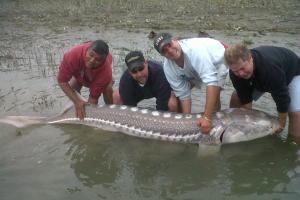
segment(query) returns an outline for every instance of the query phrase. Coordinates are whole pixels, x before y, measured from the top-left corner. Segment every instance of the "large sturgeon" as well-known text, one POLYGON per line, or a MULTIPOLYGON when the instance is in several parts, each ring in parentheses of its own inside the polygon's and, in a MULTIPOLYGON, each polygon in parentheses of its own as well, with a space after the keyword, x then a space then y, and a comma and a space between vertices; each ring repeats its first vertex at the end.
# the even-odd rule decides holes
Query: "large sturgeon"
POLYGON ((52 118, 21 116, 9 116, 0 120, 0 122, 11 124, 17 127, 23 127, 34 124, 80 124, 99 128, 104 130, 121 132, 132 136, 185 143, 212 144, 232 143, 251 140, 269 135, 274 127, 278 125, 276 118, 268 114, 258 110, 236 109, 226 109, 215 113, 213 120, 214 127, 209 134, 202 134, 196 123, 201 114, 183 114, 157 111, 153 111, 146 109, 140 109, 136 107, 112 105, 94 106, 86 105, 86 116, 84 120, 80 120, 74 116, 75 111, 73 106, 67 108, 59 115, 52 118))

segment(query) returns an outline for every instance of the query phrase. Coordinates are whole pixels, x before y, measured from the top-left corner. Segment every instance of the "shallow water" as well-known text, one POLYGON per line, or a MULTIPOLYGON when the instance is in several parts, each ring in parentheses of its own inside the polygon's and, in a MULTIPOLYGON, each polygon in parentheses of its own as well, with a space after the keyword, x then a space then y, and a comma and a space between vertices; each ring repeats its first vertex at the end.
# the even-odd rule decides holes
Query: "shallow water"
POLYGON ((232 145, 222 146, 219 151, 208 155, 199 154, 197 146, 138 139, 119 134, 113 134, 80 126, 39 126, 28 128, 17 133, 15 129, 6 125, 2 127, 1 137, 0 172, 1 176, 0 187, 1 199, 52 199, 169 199, 197 199, 201 198, 210 199, 299 199, 300 169, 300 155, 299 146, 273 137, 232 145))
MULTIPOLYGON (((31 200, 38 199, 131 199, 280 199, 300 199, 300 146, 286 137, 286 130, 280 138, 272 136, 248 142, 223 146, 219 149, 203 149, 193 145, 157 141, 135 138, 116 133, 112 133, 77 125, 44 125, 18 129, 8 125, 0 124, 0 194, 2 200, 25 199, 31 200)), ((55 76, 64 51, 81 42, 100 38, 108 41, 114 57, 114 78, 117 86, 120 75, 125 68, 123 61, 124 57, 129 50, 137 49, 142 50, 148 58, 163 59, 153 50, 151 41, 147 39, 148 29, 138 29, 134 32, 120 29, 98 27, 97 31, 89 27, 66 27, 58 33, 46 27, 28 31, 11 24, 1 31, 0 70, 0 117, 10 115, 52 116, 60 112, 67 100, 57 84, 55 76)), ((284 46, 293 50, 300 56, 299 35, 282 33, 268 33, 261 35, 254 32, 240 32, 236 35, 227 35, 219 31, 208 31, 212 36, 230 44, 251 38, 254 46, 264 44, 284 46)), ((256 108, 275 114, 275 106, 269 95, 265 95, 255 104, 256 108)), ((193 96, 194 103, 193 112, 202 112, 204 91, 194 91, 193 96)), ((229 97, 233 89, 229 81, 226 88, 222 93, 222 108, 228 107, 229 97)), ((178 36, 196 36, 197 32, 168 30, 178 36)), ((152 107, 153 100, 142 102, 141 106, 152 107)), ((87 89, 82 94, 87 95, 87 89)))

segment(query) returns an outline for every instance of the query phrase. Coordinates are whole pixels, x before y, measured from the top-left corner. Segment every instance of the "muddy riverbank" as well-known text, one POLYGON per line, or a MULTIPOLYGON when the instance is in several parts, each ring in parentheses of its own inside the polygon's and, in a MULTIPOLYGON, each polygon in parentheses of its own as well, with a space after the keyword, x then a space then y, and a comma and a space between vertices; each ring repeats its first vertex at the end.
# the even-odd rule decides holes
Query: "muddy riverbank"
POLYGON ((51 28, 58 33, 62 31, 61 27, 73 27, 88 26, 96 31, 106 27, 124 28, 133 31, 139 28, 156 29, 168 29, 189 30, 195 32, 202 30, 222 30, 230 32, 245 31, 257 31, 261 33, 268 32, 280 32, 300 34, 300 4, 298 0, 289 0, 285 1, 277 0, 209 0, 205 1, 191 0, 169 0, 165 1, 155 0, 142 1, 138 0, 71 0, 67 1, 63 0, 52 1, 40 0, 1 0, 0 5, 0 24, 2 32, 8 24, 13 24, 18 27, 22 27, 26 30, 31 31, 35 31, 37 27, 46 26, 51 28))

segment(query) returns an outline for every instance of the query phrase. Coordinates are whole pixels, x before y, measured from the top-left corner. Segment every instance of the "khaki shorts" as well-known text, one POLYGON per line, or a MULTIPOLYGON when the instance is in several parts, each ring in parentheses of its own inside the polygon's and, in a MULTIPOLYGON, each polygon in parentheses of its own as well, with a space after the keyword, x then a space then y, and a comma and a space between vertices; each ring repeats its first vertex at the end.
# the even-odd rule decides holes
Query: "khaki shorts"
POLYGON ((291 100, 289 107, 289 112, 300 112, 300 75, 294 77, 288 86, 289 90, 289 93, 291 100))
MULTIPOLYGON (((288 84, 290 98, 291 100, 288 111, 291 112, 300 112, 300 75, 298 75, 293 78, 289 85, 288 84)), ((256 101, 265 93, 257 90, 254 90, 252 94, 253 101, 254 100, 256 101)))

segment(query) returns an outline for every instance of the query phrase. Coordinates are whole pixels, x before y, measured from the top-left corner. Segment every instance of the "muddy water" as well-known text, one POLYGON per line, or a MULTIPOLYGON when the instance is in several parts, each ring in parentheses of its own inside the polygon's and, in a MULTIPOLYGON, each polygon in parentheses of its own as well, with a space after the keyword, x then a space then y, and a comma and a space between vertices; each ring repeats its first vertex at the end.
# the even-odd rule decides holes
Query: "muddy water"
MULTIPOLYGON (((208 152, 195 146, 133 138, 120 134, 114 134, 81 126, 35 126, 22 129, 17 129, 8 125, 0 124, 0 199, 8 200, 15 199, 111 199, 207 199, 299 199, 300 175, 300 146, 286 137, 286 130, 281 137, 269 137, 249 142, 225 146, 208 152)), ((151 29, 132 29, 97 26, 97 28, 83 25, 70 26, 52 25, 37 26, 43 18, 42 15, 38 22, 26 20, 34 26, 24 26, 9 20, 1 22, 0 59, 0 117, 14 115, 52 116, 60 112, 67 100, 58 86, 55 78, 63 53, 78 43, 99 38, 107 41, 114 56, 114 77, 117 87, 119 78, 124 69, 124 57, 129 50, 138 49, 143 51, 147 57, 162 60, 152 47, 152 42, 146 37, 151 29)), ((229 44, 244 41, 251 43, 251 47, 264 44, 282 46, 292 49, 300 56, 299 34, 239 30, 234 32, 209 30, 210 35, 229 44)), ((275 114, 275 105, 268 94, 255 103, 256 108, 275 114)), ((203 111, 203 90, 193 92, 193 112, 203 111)), ((228 107, 229 97, 233 89, 229 80, 222 94, 222 108, 228 107)), ((196 36, 198 31, 166 29, 175 35, 182 36, 196 36)), ((153 107, 153 100, 142 102, 141 106, 153 107)), ((82 94, 87 96, 87 89, 82 94)))

